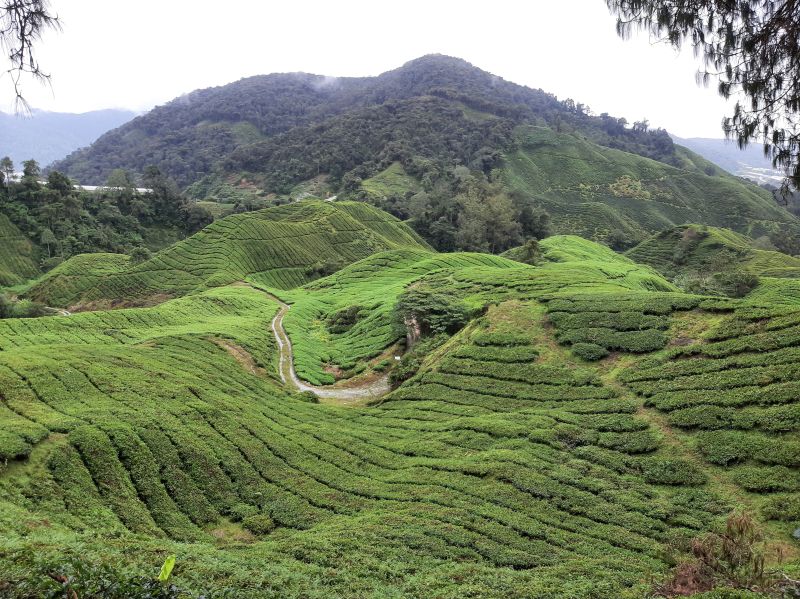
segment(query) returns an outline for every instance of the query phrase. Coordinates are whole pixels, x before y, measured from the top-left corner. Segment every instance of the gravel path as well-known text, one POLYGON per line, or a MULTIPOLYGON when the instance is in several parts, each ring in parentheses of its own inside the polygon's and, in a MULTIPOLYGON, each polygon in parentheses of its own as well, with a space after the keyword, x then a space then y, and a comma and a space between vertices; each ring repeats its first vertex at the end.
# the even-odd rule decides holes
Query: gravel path
POLYGON ((321 387, 312 385, 299 379, 294 369, 292 344, 283 326, 283 320, 290 307, 275 296, 266 294, 280 305, 280 309, 272 321, 272 330, 278 344, 280 357, 279 368, 281 379, 284 384, 288 384, 300 391, 310 391, 322 398, 333 399, 345 402, 366 399, 378 398, 391 391, 387 375, 361 384, 344 387, 328 386, 321 387))

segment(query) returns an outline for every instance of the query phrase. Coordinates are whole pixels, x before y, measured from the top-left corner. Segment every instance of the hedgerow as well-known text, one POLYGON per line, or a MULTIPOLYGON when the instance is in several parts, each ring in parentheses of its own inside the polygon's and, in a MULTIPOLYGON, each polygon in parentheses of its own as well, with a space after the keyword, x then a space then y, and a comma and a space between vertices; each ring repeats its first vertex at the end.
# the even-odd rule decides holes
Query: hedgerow
POLYGON ((602 359, 609 351, 621 351, 633 353, 649 353, 664 348, 670 339, 665 331, 669 325, 669 315, 676 310, 689 310, 697 307, 703 298, 668 293, 590 294, 583 293, 573 295, 562 294, 543 298, 547 303, 548 318, 555 327, 557 337, 560 342, 571 346, 574 354, 590 361, 602 359))
MULTIPOLYGON (((727 312, 703 337, 701 342, 675 348, 624 373, 620 378, 650 406, 664 412, 670 425, 696 432, 696 444, 699 454, 708 462, 725 468, 730 480, 742 490, 756 494, 794 493, 800 490, 797 469, 800 464, 800 446, 795 437, 800 427, 800 409, 797 404, 800 370, 797 365, 800 314, 794 306, 758 306, 728 303, 727 312)), ((766 499, 763 514, 769 518, 783 518, 776 508, 778 500, 766 499)))
POLYGON ((571 349, 574 355, 589 361, 597 361, 609 355, 608 349, 595 343, 578 342, 571 345, 571 349))

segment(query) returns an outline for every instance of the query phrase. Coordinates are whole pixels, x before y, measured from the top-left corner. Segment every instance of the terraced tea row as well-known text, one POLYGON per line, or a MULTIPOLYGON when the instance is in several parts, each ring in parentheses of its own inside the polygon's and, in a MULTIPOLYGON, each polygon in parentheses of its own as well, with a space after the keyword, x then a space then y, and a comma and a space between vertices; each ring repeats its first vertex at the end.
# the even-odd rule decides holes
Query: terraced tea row
MULTIPOLYGON (((545 297, 550 322, 556 326, 556 337, 561 343, 570 345, 574 354, 590 361, 603 359, 612 351, 635 353, 648 353, 664 348, 670 340, 667 330, 670 326, 669 315, 676 310, 690 310, 704 304, 703 298, 684 294, 652 293, 632 293, 561 294, 545 297)), ((715 300, 708 300, 704 305, 711 305, 715 300)))
POLYGON ((132 299, 158 295, 174 296, 240 281, 251 275, 278 288, 286 288, 309 281, 377 252, 397 248, 427 249, 427 245, 404 224, 396 219, 365 204, 347 203, 304 202, 230 217, 217 221, 199 233, 160 252, 146 262, 108 273, 92 282, 61 276, 66 269, 74 269, 69 263, 33 286, 28 294, 52 305, 67 306, 83 301, 132 299))
POLYGON ((720 322, 699 338, 682 347, 671 348, 663 356, 645 361, 636 368, 625 372, 622 377, 629 387, 644 398, 646 404, 666 413, 671 425, 693 432, 699 452, 709 463, 723 466, 727 476, 744 490, 757 494, 755 500, 766 517, 782 520, 796 520, 800 515, 800 480, 797 469, 800 462, 798 399, 800 372, 796 362, 800 356, 800 311, 786 307, 757 308, 745 303, 730 307, 720 322))
MULTIPOLYGON (((71 333, 62 328, 60 337, 0 353, 0 384, 3 388, 4 430, 32 444, 51 444, 44 469, 25 479, 15 477, 15 465, 1 479, 3 514, 10 501, 29 523, 45 512, 51 528, 14 532, 5 546, 22 547, 56 530, 74 546, 94 555, 99 539, 121 535, 133 562, 156 547, 177 552, 188 566, 182 580, 197 589, 207 588, 210 578, 250 575, 262 584, 255 597, 277 581, 258 578, 265 560, 308 576, 296 594, 358 593, 390 587, 420 592, 461 560, 473 564, 470 578, 489 595, 498 567, 513 567, 502 575, 512 587, 540 591, 562 587, 566 567, 577 596, 595 588, 621 589, 638 583, 647 571, 661 568, 660 545, 674 534, 691 534, 709 525, 719 510, 688 466, 658 454, 659 437, 631 415, 636 407, 605 386, 590 369, 570 368, 563 355, 536 356, 546 338, 540 322, 544 311, 535 304, 503 303, 452 344, 440 367, 429 368, 375 409, 348 409, 305 403, 281 391, 271 379, 251 373, 208 339, 210 332, 246 347, 259 320, 248 311, 263 293, 236 286, 168 303, 155 309, 86 314, 83 329, 102 329, 137 312, 144 323, 152 318, 153 330, 132 332, 127 343, 64 343, 71 333), (199 322, 195 331, 164 328, 165 312, 182 313, 181 307, 227 297, 243 319, 220 316, 217 327, 199 322), (365 575, 329 580, 322 591, 315 591, 323 568, 336 567, 341 551, 355 565, 383 560, 399 573, 391 582, 365 575), (246 543, 237 552, 237 573, 224 575, 203 549, 217 537, 246 543), (479 353, 500 335, 521 334, 526 342, 503 354, 504 361, 482 360, 479 353), (682 488, 651 488, 662 472, 685 472, 682 488)), ((269 317, 267 306, 257 305, 252 311, 269 317)), ((62 327, 63 318, 37 320, 62 327)), ((269 369, 274 354, 262 360, 269 369)))
POLYGON ((17 227, 12 224, 4 214, 0 214, 0 287, 16 285, 36 276, 39 270, 34 258, 34 248, 30 241, 25 237, 17 227))

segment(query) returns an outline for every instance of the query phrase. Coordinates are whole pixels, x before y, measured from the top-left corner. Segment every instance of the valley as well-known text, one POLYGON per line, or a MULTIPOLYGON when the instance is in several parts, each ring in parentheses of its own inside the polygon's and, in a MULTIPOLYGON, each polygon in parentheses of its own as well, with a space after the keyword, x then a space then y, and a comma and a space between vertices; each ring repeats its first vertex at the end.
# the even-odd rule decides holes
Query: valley
POLYGON ((430 54, 375 77, 328 78, 302 73, 262 75, 192 92, 125 123, 44 170, 27 161, 24 176, 0 185, 0 598, 428 598, 646 599, 687 596, 709 599, 786 599, 800 592, 800 220, 768 192, 673 142, 667 133, 500 79, 457 58, 430 54), (78 191, 73 182, 105 187, 78 191))

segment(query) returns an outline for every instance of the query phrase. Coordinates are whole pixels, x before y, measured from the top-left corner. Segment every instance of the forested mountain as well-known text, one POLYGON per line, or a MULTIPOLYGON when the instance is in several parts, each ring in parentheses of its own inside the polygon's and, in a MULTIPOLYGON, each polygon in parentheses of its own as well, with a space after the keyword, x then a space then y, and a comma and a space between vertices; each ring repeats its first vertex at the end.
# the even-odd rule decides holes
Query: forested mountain
POLYGON ((132 119, 137 114, 131 111, 115 109, 106 109, 77 114, 35 111, 29 116, 0 113, 0 156, 10 156, 14 162, 20 163, 25 160, 33 159, 44 166, 63 157, 67 154, 94 142, 98 137, 132 119))
POLYGON ((123 168, 137 174, 153 163, 179 183, 194 200, 211 200, 216 214, 252 209, 311 195, 367 201, 409 222, 431 244, 439 250, 503 251, 531 237, 541 238, 549 233, 575 233, 621 248, 630 247, 658 230, 691 222, 731 228, 757 237, 776 233, 800 237, 799 221, 776 203, 771 194, 726 173, 716 165, 675 144, 664 130, 649 130, 646 120, 632 124, 607 114, 592 115, 588 106, 503 80, 456 58, 431 54, 373 78, 334 78, 298 73, 252 77, 225 86, 192 92, 152 111, 101 137, 96 143, 53 166, 83 183, 103 183, 114 168, 123 168))
MULTIPOLYGON (((111 169, 120 167, 139 172, 148 164, 156 164, 181 184, 187 185, 208 173, 237 147, 260 142, 298 127, 311 126, 305 137, 313 136, 315 126, 324 125, 328 118, 369 107, 383 106, 391 112, 394 102, 422 98, 440 98, 441 104, 432 103, 430 118, 424 110, 414 115, 416 125, 422 130, 452 143, 458 140, 459 130, 443 130, 437 123, 437 106, 444 104, 474 111, 506 121, 506 126, 537 119, 559 126, 576 128, 609 146, 621 147, 653 157, 672 161, 672 142, 664 131, 649 132, 624 128, 618 120, 607 116, 596 117, 587 115, 588 108, 569 100, 562 102, 553 95, 512 83, 474 67, 463 60, 432 54, 410 62, 399 68, 376 77, 360 78, 335 78, 301 73, 277 74, 247 78, 225 86, 195 91, 156 109, 105 135, 89 148, 76 152, 55 166, 83 183, 102 183, 111 169)), ((340 176, 352 167, 345 159, 332 174, 340 176)), ((356 128, 341 143, 347 144, 361 141, 356 128)), ((298 153, 294 159, 308 166, 314 158, 298 153)))

